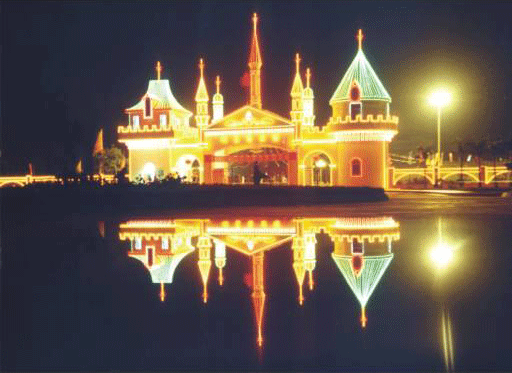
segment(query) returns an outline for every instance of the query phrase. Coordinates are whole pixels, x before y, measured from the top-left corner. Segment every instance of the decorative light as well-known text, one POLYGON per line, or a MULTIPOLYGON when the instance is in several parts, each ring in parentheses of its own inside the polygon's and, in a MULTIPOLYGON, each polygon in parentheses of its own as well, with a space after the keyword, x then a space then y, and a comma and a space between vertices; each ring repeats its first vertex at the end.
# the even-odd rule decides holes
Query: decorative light
POLYGON ((321 159, 319 159, 315 162, 315 166, 319 168, 325 168, 327 166, 327 162, 323 159, 319 158, 321 159))

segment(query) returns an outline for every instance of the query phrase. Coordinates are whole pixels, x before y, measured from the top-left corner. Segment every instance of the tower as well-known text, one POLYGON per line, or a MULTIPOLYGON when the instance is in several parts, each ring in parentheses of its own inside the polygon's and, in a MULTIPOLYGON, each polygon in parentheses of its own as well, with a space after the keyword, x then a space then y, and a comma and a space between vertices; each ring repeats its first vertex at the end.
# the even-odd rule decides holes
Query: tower
POLYGON ((253 22, 253 32, 250 52, 248 65, 249 69, 250 77, 250 105, 260 109, 262 108, 261 89, 261 73, 262 61, 258 37, 257 27, 258 17, 256 13, 254 13, 252 18, 253 22))
POLYGON ((315 121, 314 108, 314 94, 312 88, 310 87, 310 83, 311 73, 309 68, 307 68, 306 73, 306 87, 303 91, 302 99, 303 111, 303 125, 308 126, 313 126, 315 121))
POLYGON ((200 59, 199 67, 200 71, 200 77, 198 86, 195 98, 196 104, 196 114, 195 118, 197 127, 202 128, 206 127, 209 123, 208 106, 209 97, 204 80, 204 64, 203 59, 200 59))
POLYGON ((293 122, 296 126, 302 122, 303 114, 303 85, 302 80, 300 74, 300 57, 297 52, 295 60, 296 66, 296 72, 291 91, 291 98, 292 108, 290 113, 292 124, 293 122))
POLYGON ((363 37, 362 30, 357 33, 358 47, 357 53, 329 102, 332 108, 332 116, 329 121, 328 131, 336 136, 339 158, 337 167, 338 173, 338 184, 350 186, 365 186, 381 188, 387 188, 388 184, 387 166, 388 160, 388 145, 392 138, 397 134, 398 118, 389 116, 389 106, 391 98, 368 61, 363 51, 362 44, 363 37))
POLYGON ((219 120, 220 119, 224 116, 224 103, 223 96, 220 92, 220 85, 221 81, 219 76, 217 76, 216 79, 216 92, 213 96, 212 102, 213 104, 213 121, 219 120))

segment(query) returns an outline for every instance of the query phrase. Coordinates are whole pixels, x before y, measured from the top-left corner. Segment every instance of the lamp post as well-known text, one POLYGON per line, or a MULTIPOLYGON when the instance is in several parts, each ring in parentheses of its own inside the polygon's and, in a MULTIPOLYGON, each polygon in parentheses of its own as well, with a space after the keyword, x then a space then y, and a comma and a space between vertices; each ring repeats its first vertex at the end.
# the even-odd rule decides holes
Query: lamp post
POLYGON ((445 106, 450 102, 451 98, 450 93, 445 90, 438 90, 432 94, 429 101, 433 106, 437 107, 437 150, 436 159, 437 157, 436 167, 435 186, 437 187, 439 183, 439 179, 441 162, 441 141, 440 137, 441 121, 441 108, 445 106))

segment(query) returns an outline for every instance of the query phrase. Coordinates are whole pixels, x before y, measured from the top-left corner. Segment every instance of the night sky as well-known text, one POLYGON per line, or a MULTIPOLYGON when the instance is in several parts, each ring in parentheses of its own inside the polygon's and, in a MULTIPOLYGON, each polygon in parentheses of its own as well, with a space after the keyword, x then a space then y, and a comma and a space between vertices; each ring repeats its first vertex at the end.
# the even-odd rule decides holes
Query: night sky
POLYGON ((419 144, 430 145, 435 141, 435 109, 428 106, 427 97, 434 88, 444 86, 452 91, 454 102, 443 111, 442 141, 446 150, 455 148, 455 139, 474 140, 512 136, 512 111, 510 107, 512 88, 512 32, 509 23, 512 12, 512 3, 468 2, 336 2, 328 3, 306 2, 277 3, 189 2, 6 2, 1 3, 2 27, 1 72, 1 161, 2 173, 26 173, 28 162, 33 162, 36 173, 53 173, 72 168, 78 158, 89 156, 98 130, 104 128, 106 146, 115 143, 116 126, 127 123, 124 109, 136 103, 146 91, 149 79, 155 78, 154 66, 159 59, 164 67, 162 78, 170 79, 172 91, 182 105, 193 111, 199 58, 205 58, 208 89, 213 94, 215 75, 221 75, 226 114, 246 103, 246 93, 240 85, 240 78, 247 68, 252 12, 258 12, 263 58, 263 107, 289 118, 290 104, 289 94, 294 72, 294 54, 300 51, 304 67, 311 67, 316 109, 317 124, 326 123, 331 113, 328 102, 356 53, 355 33, 361 27, 366 37, 363 46, 367 57, 393 99, 391 111, 400 117, 399 134, 392 143, 392 153, 406 153, 417 148, 419 144))

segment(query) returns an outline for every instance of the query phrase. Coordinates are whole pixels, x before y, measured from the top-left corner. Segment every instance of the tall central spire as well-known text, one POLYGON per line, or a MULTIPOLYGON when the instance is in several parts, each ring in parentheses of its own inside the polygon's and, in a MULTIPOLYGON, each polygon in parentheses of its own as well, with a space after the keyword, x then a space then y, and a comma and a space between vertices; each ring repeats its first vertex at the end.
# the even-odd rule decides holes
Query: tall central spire
POLYGON ((253 21, 253 33, 250 52, 248 65, 250 72, 250 105, 261 109, 262 105, 261 94, 261 73, 262 61, 259 44, 258 37, 257 27, 258 17, 255 12, 252 19, 253 21))

